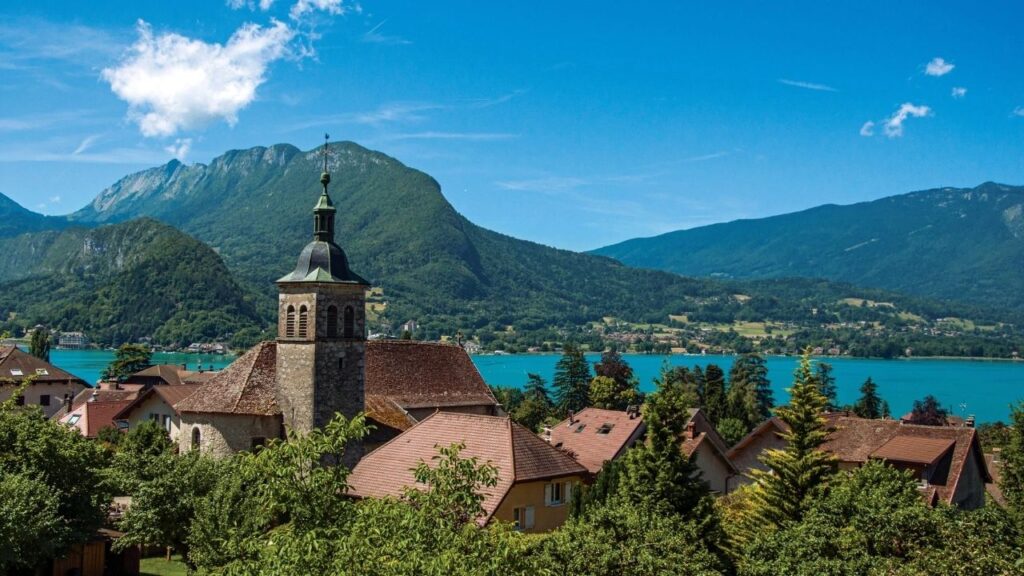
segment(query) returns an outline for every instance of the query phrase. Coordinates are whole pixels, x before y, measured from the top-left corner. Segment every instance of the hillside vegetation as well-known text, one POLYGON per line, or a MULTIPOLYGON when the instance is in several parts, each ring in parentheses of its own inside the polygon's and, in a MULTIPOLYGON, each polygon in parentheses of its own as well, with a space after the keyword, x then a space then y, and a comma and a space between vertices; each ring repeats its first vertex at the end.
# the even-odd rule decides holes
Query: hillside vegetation
POLYGON ((789 214, 753 220, 742 220, 668 233, 656 237, 634 239, 593 251, 608 256, 631 266, 664 270, 691 276, 744 278, 817 277, 898 291, 934 298, 951 299, 983 306, 1024 309, 1024 187, 987 183, 972 189, 945 188, 922 191, 845 206, 827 205, 789 214))

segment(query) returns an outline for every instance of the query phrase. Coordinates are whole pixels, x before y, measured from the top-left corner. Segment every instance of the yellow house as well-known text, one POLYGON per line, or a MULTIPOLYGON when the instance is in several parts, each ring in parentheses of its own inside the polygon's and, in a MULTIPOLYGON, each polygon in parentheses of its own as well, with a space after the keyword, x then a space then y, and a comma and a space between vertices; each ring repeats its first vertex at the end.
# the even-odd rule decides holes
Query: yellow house
POLYGON ((27 379, 32 378, 32 383, 23 390, 17 401, 19 405, 39 406, 46 417, 51 417, 62 409, 66 403, 88 387, 83 380, 55 366, 33 356, 13 346, 0 347, 0 402, 9 399, 13 392, 27 379))
POLYGON ((481 463, 488 462, 497 468, 498 480, 495 486, 484 490, 482 506, 485 513, 479 520, 482 525, 495 520, 513 523, 519 529, 529 532, 542 532, 557 528, 567 520, 568 504, 574 491, 587 474, 587 470, 565 453, 555 448, 524 427, 513 422, 507 417, 449 412, 437 412, 419 422, 398 436, 363 457, 349 477, 350 493, 358 497, 400 497, 406 487, 418 487, 411 470, 421 461, 431 464, 438 447, 460 442, 466 443, 460 457, 477 457, 481 463))
POLYGON ((202 386, 196 385, 179 384, 181 385, 161 385, 153 386, 141 392, 137 398, 113 416, 115 422, 124 422, 129 430, 146 421, 155 421, 165 429, 172 441, 178 443, 181 429, 181 418, 176 406, 180 401, 188 397, 202 386))

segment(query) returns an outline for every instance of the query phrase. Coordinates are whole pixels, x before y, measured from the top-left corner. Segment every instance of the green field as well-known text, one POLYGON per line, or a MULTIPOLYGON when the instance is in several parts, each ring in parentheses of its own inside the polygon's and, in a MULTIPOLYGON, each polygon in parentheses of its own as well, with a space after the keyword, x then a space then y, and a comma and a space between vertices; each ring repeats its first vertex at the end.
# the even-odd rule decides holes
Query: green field
POLYGON ((140 563, 140 572, 141 576, 185 576, 188 574, 187 567, 179 555, 174 555, 169 563, 164 557, 143 558, 140 563))

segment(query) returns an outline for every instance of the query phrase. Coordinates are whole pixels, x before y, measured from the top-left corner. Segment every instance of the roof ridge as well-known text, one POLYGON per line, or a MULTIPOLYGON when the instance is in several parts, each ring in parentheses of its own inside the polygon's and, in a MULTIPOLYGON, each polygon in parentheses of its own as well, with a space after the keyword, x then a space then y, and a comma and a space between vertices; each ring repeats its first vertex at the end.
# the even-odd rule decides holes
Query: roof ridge
POLYGON ((513 486, 518 480, 518 476, 516 470, 515 445, 514 434, 514 430, 512 426, 511 416, 506 416, 505 419, 508 432, 509 444, 509 448, 511 457, 512 479, 513 486))

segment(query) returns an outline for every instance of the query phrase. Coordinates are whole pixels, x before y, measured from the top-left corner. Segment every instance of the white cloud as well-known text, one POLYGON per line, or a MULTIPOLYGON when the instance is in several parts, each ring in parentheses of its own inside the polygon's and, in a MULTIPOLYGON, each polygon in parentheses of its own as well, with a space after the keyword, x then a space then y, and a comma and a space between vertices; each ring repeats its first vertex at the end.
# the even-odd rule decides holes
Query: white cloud
POLYGON ((192 138, 177 138, 174 143, 165 147, 164 150, 180 161, 184 161, 191 148, 192 142, 192 138))
POLYGON ((294 20, 299 20, 305 15, 317 11, 323 11, 333 15, 338 15, 343 14, 346 10, 342 5, 342 0, 297 0, 292 6, 289 12, 289 16, 294 20))
POLYGON ((907 118, 912 117, 918 118, 927 116, 931 114, 931 109, 927 106, 922 105, 918 106, 911 103, 904 103, 899 108, 892 116, 885 120, 884 127, 886 136, 890 138, 895 138, 903 135, 903 124, 907 118))
POLYGON ((961 99, 965 97, 967 90, 965 87, 953 87, 951 93, 952 97, 956 99, 961 99))
POLYGON ((554 176, 522 180, 500 181, 494 183, 499 187, 506 190, 521 191, 548 192, 570 190, 585 185, 590 184, 588 180, 576 177, 554 176))
POLYGON ((266 72, 269 64, 289 54, 288 44, 297 34, 284 23, 274 20, 269 28, 247 23, 234 32, 226 44, 208 43, 173 33, 155 35, 148 24, 140 20, 138 24, 138 39, 117 67, 103 69, 102 75, 116 95, 130 105, 129 116, 139 124, 142 134, 146 136, 170 136, 181 130, 199 127, 213 120, 222 119, 232 126, 237 122, 237 113, 256 99, 256 90, 266 79, 266 72))
POLYGON ((91 148, 92 146, 101 136, 100 134, 94 134, 96 135, 91 135, 82 140, 82 141, 76 148, 72 153, 72 155, 77 155, 81 154, 91 148))
POLYGON ((954 64, 947 62, 942 57, 936 57, 927 64, 925 70, 926 75, 939 77, 948 74, 955 68, 954 64))
POLYGON ((871 121, 867 121, 861 126, 859 133, 862 136, 869 137, 874 135, 875 122, 871 121))
POLYGON ((252 0, 227 0, 227 5, 231 8, 237 10, 247 6, 250 10, 254 10, 258 7, 261 11, 268 11, 272 6, 275 0, 261 0, 257 3, 252 0))
POLYGON ((1016 107, 1013 111, 1013 114, 1020 117, 1024 117, 1024 106, 1018 106, 1020 107, 1016 107))
POLYGON ((779 79, 778 82, 785 85, 818 91, 839 92, 836 88, 827 85, 809 82, 784 79, 779 79))

